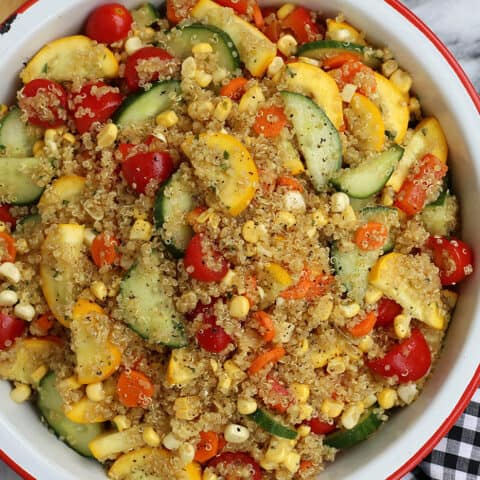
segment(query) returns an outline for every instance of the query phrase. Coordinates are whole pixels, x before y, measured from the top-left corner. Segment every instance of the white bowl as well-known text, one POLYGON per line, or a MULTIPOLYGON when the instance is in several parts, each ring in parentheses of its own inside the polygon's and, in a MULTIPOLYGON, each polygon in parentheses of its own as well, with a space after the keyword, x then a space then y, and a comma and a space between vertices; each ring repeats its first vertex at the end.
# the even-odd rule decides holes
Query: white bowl
MULTIPOLYGON (((462 204, 463 238, 480 253, 480 232, 477 222, 477 202, 480 198, 480 123, 479 118, 480 102, 477 94, 457 63, 433 33, 396 0, 303 0, 302 5, 325 12, 344 12, 349 20, 366 32, 371 42, 390 47, 403 67, 413 75, 414 87, 426 112, 437 116, 445 130, 450 148, 450 161, 454 175, 454 186, 462 204)), ((429 452, 452 425, 466 406, 479 383, 480 377, 478 342, 480 338, 480 309, 478 303, 480 276, 478 270, 460 287, 461 295, 440 359, 419 399, 412 405, 396 413, 375 436, 350 451, 344 453, 320 475, 321 480, 340 479, 348 480, 398 479, 416 465, 429 452)), ((52 435, 39 421, 37 413, 28 405, 18 405, 10 401, 8 396, 10 388, 7 382, 0 382, 0 446, 11 465, 18 470, 22 469, 39 480, 102 480, 106 478, 100 465, 79 456, 52 435)), ((18 15, 8 32, 0 37, 0 101, 12 100, 18 84, 17 73, 41 45, 60 36, 79 32, 89 12, 104 0, 49 0, 31 1, 28 9, 18 15)), ((141 0, 123 0, 127 7, 134 7, 141 0)))

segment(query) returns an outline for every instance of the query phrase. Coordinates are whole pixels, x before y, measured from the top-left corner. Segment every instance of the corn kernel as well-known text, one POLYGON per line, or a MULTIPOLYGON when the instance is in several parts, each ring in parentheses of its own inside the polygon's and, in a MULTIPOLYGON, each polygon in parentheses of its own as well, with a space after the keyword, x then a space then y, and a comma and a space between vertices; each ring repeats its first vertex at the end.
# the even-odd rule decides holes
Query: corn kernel
POLYGON ((93 229, 87 228, 84 231, 83 238, 83 242, 87 247, 91 247, 92 244, 97 234, 96 233, 93 229))
POLYGON ((284 461, 288 453, 292 450, 292 446, 288 440, 280 439, 273 437, 270 441, 269 446, 264 456, 264 459, 267 463, 277 465, 284 461))
POLYGON ((400 339, 406 338, 410 336, 410 325, 411 319, 408 315, 400 314, 395 317, 394 322, 394 329, 396 336, 400 339))
POLYGON ((299 58, 298 56, 298 61, 312 65, 318 67, 321 65, 321 62, 315 59, 307 57, 301 56, 299 58))
POLYGON ((254 222, 252 220, 248 220, 250 221, 245 222, 242 228, 242 235, 245 241, 249 242, 250 243, 257 243, 259 239, 259 233, 254 222))
POLYGON ((394 72, 390 78, 390 81, 404 94, 408 93, 413 83, 412 78, 408 73, 401 69, 399 69, 394 72))
POLYGON ((344 403, 342 402, 337 401, 329 399, 325 399, 322 403, 321 408, 321 412, 326 416, 330 418, 337 418, 342 412, 344 407, 344 403))
POLYGON ((246 112, 250 114, 254 114, 258 108, 261 103, 265 101, 265 98, 261 88, 257 84, 247 90, 242 97, 239 103, 239 112, 246 112))
POLYGON ((441 291, 441 295, 449 310, 453 310, 453 309, 456 305, 458 298, 458 294, 455 292, 450 290, 444 289, 441 291))
POLYGON ((21 280, 21 276, 20 272, 16 266, 16 265, 10 262, 4 262, 4 263, 0 265, 0 277, 4 278, 8 281, 12 283, 17 283, 21 280))
POLYGON ((213 48, 212 47, 209 43, 205 42, 202 42, 197 44, 192 47, 192 53, 195 55, 208 54, 213 52, 213 48))
POLYGON ((230 99, 226 97, 222 97, 222 98, 215 108, 214 113, 214 118, 217 120, 222 122, 226 120, 230 114, 233 106, 231 99, 230 99))
POLYGON ((223 373, 220 374, 219 379, 217 383, 217 389, 226 396, 230 391, 233 383, 232 378, 223 372, 223 373))
POLYGON ((357 89, 357 86, 353 84, 347 83, 342 90, 341 94, 342 100, 346 103, 350 103, 357 89))
POLYGON ((106 395, 103 386, 102 382, 96 382, 88 385, 87 384, 86 391, 87 396, 91 401, 96 402, 100 402, 104 400, 106 395))
POLYGON ((311 427, 308 425, 301 425, 297 428, 297 432, 299 436, 300 437, 307 437, 311 432, 311 427))
POLYGON ((329 360, 326 368, 328 373, 332 375, 336 375, 341 374, 345 372, 346 368, 345 360, 341 357, 335 357, 329 360))
POLYGON ((131 422, 129 418, 124 415, 116 415, 113 419, 114 424, 118 430, 119 431, 123 431, 131 427, 131 422))
POLYGON ((294 11, 296 7, 296 5, 289 3, 287 3, 283 5, 277 10, 277 17, 280 21, 284 19, 294 11))
POLYGON ((414 114, 416 116, 420 117, 421 115, 421 105, 417 97, 411 97, 409 101, 409 105, 408 106, 410 113, 414 114))
POLYGON ((207 467, 203 472, 202 476, 202 480, 218 480, 218 476, 214 473, 207 467))
POLYGON ((343 192, 337 192, 332 195, 330 200, 331 210, 335 213, 341 213, 345 211, 350 204, 350 200, 348 196, 343 192))
POLYGON ((72 391, 80 389, 82 386, 77 380, 76 376, 72 376, 65 378, 62 382, 63 388, 67 389, 72 391))
POLYGON ((103 301, 107 296, 107 288, 104 282, 100 281, 95 281, 91 284, 90 289, 92 293, 98 300, 103 301))
POLYGON ((172 110, 168 110, 161 113, 156 116, 156 124, 163 127, 168 128, 173 126, 178 123, 179 118, 178 117, 176 113, 172 110))
POLYGON ((47 366, 43 365, 39 366, 34 372, 33 371, 30 377, 33 383, 38 384, 44 377, 48 372, 48 370, 47 366))
POLYGON ((228 70, 222 67, 217 67, 215 71, 212 74, 213 82, 217 84, 221 83, 229 74, 228 70))
POLYGON ((267 71, 267 75, 271 78, 278 74, 283 68, 285 64, 282 58, 276 55, 268 67, 267 71))
POLYGON ((357 425, 359 420, 361 416, 364 411, 364 407, 362 402, 358 403, 350 406, 342 413, 341 422, 344 427, 349 430, 353 428, 357 425))
POLYGON ((407 404, 411 404, 416 397, 418 393, 418 391, 417 387, 415 383, 411 382, 412 383, 408 383, 400 385, 397 390, 398 395, 401 400, 407 404))
POLYGON ((0 306, 11 306, 15 305, 18 301, 18 296, 16 292, 12 290, 5 290, 0 293, 0 306))
POLYGON ((76 140, 74 135, 68 132, 61 137, 66 141, 66 142, 72 144, 72 145, 75 144, 76 140))
POLYGON ((280 211, 275 220, 275 221, 278 225, 282 225, 286 227, 291 227, 295 225, 297 221, 295 215, 294 216, 291 212, 285 211, 280 211))
POLYGON ((306 209, 306 205, 305 200, 301 192, 297 191, 289 191, 285 193, 283 200, 284 202, 284 207, 289 211, 303 213, 306 209))
POLYGON ((187 78, 194 78, 197 69, 196 66, 196 62, 194 58, 192 57, 188 57, 183 61, 182 65, 181 70, 182 77, 187 78))
POLYGON ((174 409, 176 418, 184 420, 192 420, 198 416, 200 412, 201 404, 200 397, 196 396, 187 396, 185 397, 179 397, 175 399, 174 405, 174 409))
POLYGON ((250 307, 250 303, 247 297, 241 295, 237 295, 232 298, 229 303, 229 312, 232 317, 239 319, 245 319, 249 313, 250 307))
POLYGON ((370 284, 367 288, 365 295, 365 302, 370 305, 376 304, 382 297, 383 296, 383 292, 375 287, 371 286, 370 284))
POLYGON ((372 406, 377 402, 377 398, 375 394, 371 393, 370 393, 362 400, 363 406, 364 404, 364 408, 368 408, 372 406))
POLYGON ((285 460, 284 458, 283 464, 287 470, 291 473, 293 473, 297 472, 300 466, 300 460, 301 458, 299 453, 292 451, 287 454, 285 460))
POLYGON ((396 391, 391 388, 385 388, 377 394, 377 399, 379 404, 381 408, 386 409, 390 409, 394 407, 397 401, 398 396, 396 391))
POLYGON ((321 228, 325 226, 328 222, 328 220, 325 214, 320 210, 316 210, 312 215, 312 219, 314 224, 317 228, 321 228))
POLYGON ((297 42, 293 36, 289 34, 283 36, 278 40, 277 45, 277 46, 281 53, 285 55, 287 57, 294 55, 296 51, 297 47, 297 42))
POLYGON ((169 450, 176 450, 180 447, 182 443, 174 434, 170 432, 163 438, 162 442, 163 446, 169 450))
POLYGON ((183 465, 186 465, 192 462, 194 458, 195 454, 195 448, 189 443, 186 442, 181 444, 178 450, 179 457, 183 465))
POLYGON ((128 39, 125 43, 125 50, 128 55, 131 55, 142 48, 143 44, 140 38, 135 36, 133 36, 128 39))
POLYGON ((310 395, 310 387, 306 384, 297 383, 295 382, 290 385, 292 391, 296 399, 299 403, 305 403, 307 402, 310 395))
POLYGON ((34 143, 33 148, 33 154, 35 157, 39 157, 43 156, 45 144, 44 141, 40 140, 38 140, 34 143))
POLYGON ((197 70, 194 77, 196 82, 200 87, 204 88, 208 86, 211 82, 213 78, 212 75, 209 74, 201 70, 197 70))
POLYGON ((381 67, 382 73, 385 77, 391 77, 399 67, 397 61, 393 59, 390 59, 383 63, 381 67))
POLYGON ((224 286, 229 287, 233 285, 236 274, 235 273, 233 270, 229 269, 227 273, 220 282, 222 286, 224 286))
POLYGON ((57 134, 57 131, 54 129, 46 129, 44 135, 44 139, 45 143, 50 142, 54 142, 56 138, 57 134))
POLYGON ((309 342, 306 338, 302 340, 300 345, 299 352, 300 355, 305 355, 309 350, 309 342))
POLYGON ((134 223, 130 231, 129 236, 130 240, 137 240, 146 241, 150 240, 152 233, 153 227, 151 223, 147 221, 141 219, 137 219, 134 223))
POLYGON ((333 301, 329 299, 321 299, 315 306, 313 309, 312 314, 315 319, 318 323, 324 322, 329 319, 331 314, 333 310, 333 301))
POLYGON ((374 343, 372 337, 368 335, 362 337, 358 345, 359 349, 364 353, 370 351, 373 346, 374 343))
POLYGON ((313 406, 307 403, 302 404, 298 405, 298 419, 302 421, 311 418, 312 414, 313 414, 314 410, 313 406))
POLYGON ((248 415, 255 412, 257 408, 257 402, 252 398, 239 398, 237 401, 237 409, 240 414, 244 415, 248 415))
POLYGON ((225 371, 231 379, 235 381, 236 382, 240 382, 244 380, 247 376, 245 372, 240 369, 235 363, 233 360, 228 360, 224 363, 223 367, 225 371))
POLYGON ((102 148, 106 148, 111 147, 114 143, 117 137, 118 133, 118 128, 114 123, 110 123, 104 126, 103 126, 99 133, 97 137, 97 147, 102 148))
POLYGON ((32 392, 30 386, 25 384, 19 384, 13 389, 12 389, 10 393, 10 397, 14 402, 18 403, 22 403, 26 401, 30 398, 32 392))
POLYGON ((36 314, 35 309, 31 304, 23 303, 18 303, 14 308, 14 314, 19 318, 28 322, 32 321, 36 314))
POLYGON ((250 433, 248 429, 244 426, 232 423, 227 426, 224 431, 224 436, 226 441, 230 443, 241 443, 246 441, 250 437, 250 433))
POLYGON ((158 447, 160 444, 160 438, 156 431, 150 426, 146 426, 142 434, 143 439, 148 446, 153 447, 158 447))
POLYGON ((353 303, 349 304, 345 304, 339 305, 338 309, 340 314, 344 316, 346 318, 352 318, 356 316, 360 311, 360 305, 357 303, 353 303))
POLYGON ((381 202, 382 206, 392 206, 394 202, 394 193, 391 187, 385 187, 382 193, 381 202))

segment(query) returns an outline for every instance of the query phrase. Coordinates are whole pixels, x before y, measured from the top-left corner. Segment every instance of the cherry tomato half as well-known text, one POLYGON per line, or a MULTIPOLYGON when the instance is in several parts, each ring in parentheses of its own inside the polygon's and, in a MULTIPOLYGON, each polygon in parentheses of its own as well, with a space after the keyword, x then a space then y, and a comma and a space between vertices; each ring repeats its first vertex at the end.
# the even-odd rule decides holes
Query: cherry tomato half
POLYGON ((5 232, 0 232, 0 262, 15 262, 16 257, 16 253, 15 240, 12 236, 5 232))
POLYGON ((247 12, 248 4, 249 4, 248 0, 215 0, 215 2, 223 6, 231 8, 238 13, 242 14, 246 14, 247 12))
POLYGON ((157 152, 144 152, 129 156, 122 164, 122 172, 125 179, 129 186, 138 193, 145 193, 148 185, 152 183, 159 185, 169 178, 173 172, 174 166, 170 154, 166 152, 155 151, 157 152))
POLYGON ((263 401, 268 405, 273 408, 276 412, 283 413, 294 403, 294 398, 292 394, 286 386, 277 378, 272 375, 267 375, 267 384, 269 388, 267 392, 267 396, 263 397, 263 401))
POLYGON ((138 89, 141 84, 152 82, 158 80, 163 67, 167 65, 167 61, 174 59, 168 52, 160 48, 152 46, 148 46, 138 50, 128 57, 125 66, 125 77, 128 88, 132 91, 138 89), (148 75, 143 74, 141 79, 138 71, 139 63, 147 60, 151 62, 155 62, 157 68, 148 75))
POLYGON ((109 119, 122 102, 122 96, 117 88, 108 85, 100 80, 83 85, 79 91, 71 94, 69 101, 69 108, 73 115, 75 125, 79 133, 82 134, 90 130, 90 129, 95 122, 103 123, 109 119))
POLYGON ((92 258, 96 266, 100 268, 109 265, 113 264, 117 259, 119 255, 117 254, 118 241, 113 235, 107 232, 103 232, 95 237, 90 248, 91 252, 92 258))
POLYGON ((327 422, 322 421, 317 417, 313 417, 310 419, 305 421, 301 424, 305 425, 310 426, 312 433, 319 435, 325 435, 332 432, 336 429, 336 425, 333 423, 331 424, 327 422))
POLYGON ((313 21, 309 10, 303 7, 297 7, 293 12, 288 15, 282 22, 283 27, 291 30, 299 44, 302 44, 316 39, 316 38, 319 33, 319 29, 315 22, 313 21))
POLYGON ((382 297, 379 301, 377 305, 377 317, 376 326, 387 326, 392 324, 396 316, 402 313, 403 309, 397 302, 386 297, 382 297))
POLYGON ((473 272, 473 252, 470 246, 458 239, 453 238, 449 239, 438 236, 432 236, 427 241, 427 247, 431 249, 433 253, 433 261, 440 271, 440 279, 443 286, 456 284, 462 280, 473 272))
POLYGON ((123 5, 116 3, 111 3, 100 6, 92 12, 88 18, 86 26, 86 33, 88 37, 101 43, 110 44, 122 40, 126 38, 131 27, 133 20, 131 13, 123 5))
POLYGON ((0 350, 4 350, 12 346, 16 338, 21 336, 24 332, 26 328, 26 323, 22 320, 12 316, 0 312, 0 350))
POLYGON ((192 237, 186 249, 184 260, 184 266, 191 277, 197 280, 205 282, 218 282, 222 280, 227 273, 228 269, 228 264, 224 257, 218 252, 206 246, 203 234, 197 234, 192 237))
POLYGON ((67 119, 67 114, 66 110, 67 104, 67 94, 63 87, 59 83, 43 78, 38 78, 27 83, 20 92, 18 102, 21 109, 26 113, 29 122, 33 125, 43 128, 56 128, 64 125, 67 119))
MULTIPOLYGON (((251 480, 262 480, 263 477, 261 469, 259 465, 249 454, 242 452, 223 452, 208 462, 207 466, 214 468, 220 464, 234 475, 242 466, 247 466, 251 467, 251 480)), ((227 473, 226 477, 230 478, 229 474, 227 473)))
POLYGON ((10 224, 10 227, 13 229, 16 225, 16 219, 10 212, 10 205, 0 204, 0 222, 2 222, 6 224, 10 224))
POLYGON ((398 376, 399 383, 406 383, 411 381, 415 381, 423 377, 428 371, 431 365, 431 353, 425 338, 419 329, 413 329, 410 338, 406 339, 394 346, 386 353, 384 357, 366 361, 367 366, 376 374, 386 377, 398 376))

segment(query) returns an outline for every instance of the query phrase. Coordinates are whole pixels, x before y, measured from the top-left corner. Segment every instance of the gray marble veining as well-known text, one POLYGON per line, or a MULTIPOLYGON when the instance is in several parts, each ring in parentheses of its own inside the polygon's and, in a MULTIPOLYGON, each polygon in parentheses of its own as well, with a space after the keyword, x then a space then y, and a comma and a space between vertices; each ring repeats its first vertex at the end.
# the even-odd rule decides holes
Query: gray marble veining
MULTIPOLYGON (((478 91, 480 91, 480 0, 402 0, 410 8, 433 30, 451 50, 467 73, 478 91)), ((0 461, 0 480, 22 480, 16 474, 0 461)))

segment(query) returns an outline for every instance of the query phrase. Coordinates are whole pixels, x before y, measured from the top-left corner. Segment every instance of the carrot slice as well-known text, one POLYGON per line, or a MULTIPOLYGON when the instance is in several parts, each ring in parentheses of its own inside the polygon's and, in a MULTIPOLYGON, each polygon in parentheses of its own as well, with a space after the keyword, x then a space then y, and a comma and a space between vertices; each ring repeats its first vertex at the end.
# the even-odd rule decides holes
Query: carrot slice
POLYGON ((355 242, 359 249, 366 251, 376 250, 382 247, 388 239, 388 228, 384 224, 377 222, 368 222, 357 229, 355 236, 355 242))
POLYGON ((253 129, 257 135, 263 134, 266 138, 272 138, 278 136, 287 123, 287 118, 282 107, 273 106, 261 108, 257 114, 253 128, 253 129))
POLYGON ((0 262, 15 262, 16 257, 16 253, 15 240, 8 234, 4 232, 0 232, 0 262))
POLYGON ((154 393, 154 385, 148 377, 142 373, 134 370, 121 372, 117 382, 117 392, 120 400, 123 405, 130 408, 139 407, 146 407, 150 403, 154 393))
POLYGON ((291 190, 295 190, 301 192, 304 190, 302 184, 297 180, 291 177, 287 176, 281 176, 277 178, 277 186, 282 186, 286 187, 291 190))
POLYGON ((44 314, 34 320, 34 324, 36 328, 46 334, 49 332, 54 325, 55 321, 55 319, 51 313, 51 312, 44 314))
POLYGON ((91 252, 92 258, 96 266, 100 268, 104 266, 113 264, 117 260, 118 256, 117 251, 118 241, 114 236, 107 232, 102 232, 94 238, 93 242, 91 246, 91 252))
POLYGON ((253 19, 256 27, 261 29, 264 25, 264 20, 262 12, 258 4, 256 2, 253 6, 253 19))
POLYGON ((220 91, 220 95, 228 97, 234 100, 239 100, 244 92, 245 85, 249 81, 243 77, 237 77, 232 79, 229 83, 223 86, 220 91))
POLYGON ((333 277, 330 275, 316 275, 308 269, 305 269, 302 274, 298 282, 285 290, 280 295, 281 297, 290 300, 298 300, 300 299, 311 300, 326 293, 329 286, 333 281, 333 277))
POLYGON ((278 346, 261 354, 253 361, 248 369, 249 374, 253 375, 258 372, 268 364, 271 363, 275 363, 279 361, 284 356, 286 352, 284 348, 280 346, 278 346))
POLYGON ((264 341, 268 343, 272 341, 275 335, 275 329, 272 318, 266 312, 262 311, 258 311, 253 314, 255 319, 261 327, 263 331, 262 337, 264 341))
POLYGON ((350 61, 356 61, 360 59, 360 55, 356 53, 348 52, 345 52, 323 59, 322 63, 322 67, 327 70, 338 68, 350 61))
POLYGON ((357 337, 361 337, 366 335, 371 332, 375 325, 377 318, 375 312, 372 311, 366 314, 364 318, 358 323, 352 327, 348 328, 348 330, 352 336, 357 337))
POLYGON ((200 431, 200 440, 197 445, 194 460, 200 463, 204 463, 212 458, 216 456, 219 450, 219 436, 216 432, 210 431, 200 431))

